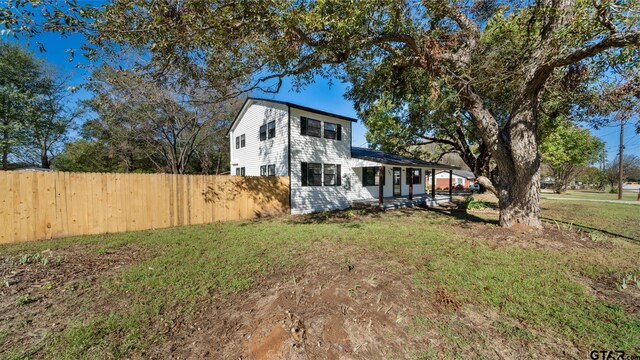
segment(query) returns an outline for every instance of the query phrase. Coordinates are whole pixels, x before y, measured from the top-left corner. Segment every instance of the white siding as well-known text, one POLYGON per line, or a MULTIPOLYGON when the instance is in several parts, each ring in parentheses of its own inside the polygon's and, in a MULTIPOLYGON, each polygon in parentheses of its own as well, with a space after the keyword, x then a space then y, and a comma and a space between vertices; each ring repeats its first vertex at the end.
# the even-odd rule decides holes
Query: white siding
POLYGON ((231 149, 230 153, 231 165, 231 175, 235 175, 236 168, 245 167, 245 176, 260 176, 260 165, 276 164, 276 176, 288 176, 288 114, 286 105, 249 100, 239 118, 229 134, 231 149), (260 142, 259 133, 260 126, 271 121, 276 121, 276 137, 260 142), (245 133, 246 147, 238 149, 235 148, 235 138, 245 133))
MULTIPOLYGON (((260 165, 276 164, 276 176, 289 176, 288 161, 289 151, 291 158, 291 213, 296 214, 348 208, 354 200, 378 198, 378 186, 362 187, 362 166, 380 166, 376 163, 351 158, 352 122, 288 107, 287 105, 263 101, 249 100, 242 111, 238 120, 229 133, 231 149, 231 174, 234 175, 237 168, 245 167, 245 176, 260 176, 260 165), (341 164, 341 186, 301 186, 301 163, 302 163, 341 164), (322 121, 324 130, 324 121, 342 125, 342 140, 336 140, 300 135, 300 116, 322 121), (259 127, 271 121, 276 121, 276 137, 262 142, 259 138, 259 127), (235 149, 235 137, 245 134, 246 147, 235 149), (289 118, 291 133, 291 149, 289 150, 289 118)), ((384 189, 384 197, 393 197, 392 166, 385 166, 386 179, 384 189)), ((402 196, 408 196, 408 186, 406 182, 406 167, 401 167, 402 171, 401 180, 402 196)), ((414 194, 425 194, 424 178, 421 184, 414 184, 414 194)), ((430 170, 423 169, 423 176, 430 170)))
POLYGON ((303 111, 292 107, 291 112, 291 207, 293 214, 346 208, 351 205, 351 201, 367 195, 356 175, 351 168, 349 161, 351 154, 351 122, 331 117, 303 111), (301 166, 302 162, 329 164, 341 164, 341 186, 301 186, 301 166), (300 135, 300 120, 301 116, 325 122, 325 121, 342 125, 342 141, 300 135))
MULTIPOLYGON (((394 166, 386 165, 385 168, 385 184, 383 190, 383 197, 393 197, 393 170, 394 166)), ((363 187, 365 196, 360 197, 363 199, 377 199, 379 194, 379 186, 367 186, 363 187)), ((401 196, 408 196, 409 190, 409 185, 406 183, 407 167, 401 167, 401 196)), ((422 179, 421 184, 413 184, 413 194, 416 195, 425 194, 425 188, 424 173, 430 171, 430 169, 422 168, 422 179)), ((356 167, 354 169, 359 185, 363 183, 362 167, 356 167)), ((364 166, 371 166, 369 165, 361 165, 364 166)), ((377 168, 380 165, 376 165, 377 168)))

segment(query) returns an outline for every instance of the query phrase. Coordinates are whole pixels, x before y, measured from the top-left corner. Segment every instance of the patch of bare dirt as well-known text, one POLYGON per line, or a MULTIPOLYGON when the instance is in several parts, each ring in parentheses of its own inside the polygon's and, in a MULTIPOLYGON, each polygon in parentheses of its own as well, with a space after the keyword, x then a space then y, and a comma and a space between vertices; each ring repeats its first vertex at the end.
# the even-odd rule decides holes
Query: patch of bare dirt
POLYGON ((640 289, 635 282, 629 282, 625 288, 621 288, 622 280, 614 277, 602 277, 594 279, 585 277, 578 279, 589 291, 602 300, 608 303, 614 303, 622 305, 626 312, 637 317, 640 317, 640 289))
POLYGON ((592 239, 588 233, 569 229, 559 228, 557 226, 544 223, 542 229, 537 229, 526 226, 514 226, 511 228, 502 228, 494 224, 485 222, 469 221, 463 221, 454 227, 457 232, 465 236, 495 247, 504 246, 515 246, 524 248, 545 249, 552 249, 562 251, 588 248, 599 249, 604 249, 611 248, 612 244, 606 241, 597 241, 592 239))
POLYGON ((227 298, 224 302, 206 307, 190 322, 173 331, 165 343, 160 345, 151 356, 155 358, 256 359, 358 359, 409 358, 428 350, 430 354, 440 357, 451 354, 452 338, 462 339, 459 352, 471 357, 483 356, 490 358, 525 358, 531 353, 543 356, 563 354, 563 344, 547 347, 555 341, 543 334, 534 339, 514 339, 498 329, 494 318, 488 317, 443 288, 428 291, 416 288, 410 280, 413 268, 354 249, 338 249, 333 245, 320 248, 301 266, 290 272, 273 274, 258 281, 258 285, 249 290, 227 298), (426 319, 422 324, 418 319, 426 319))
POLYGON ((416 315, 435 313, 427 294, 411 285, 409 277, 397 270, 401 264, 376 260, 362 253, 339 251, 326 247, 317 251, 315 255, 305 261, 306 265, 289 272, 276 274, 263 279, 250 290, 228 298, 225 302, 200 313, 189 331, 187 326, 168 340, 173 343, 158 349, 158 357, 166 357, 167 351, 177 358, 245 359, 310 359, 375 358, 408 353, 426 347, 425 341, 438 341, 434 339, 413 337, 408 333, 416 315))
POLYGON ((47 250, 37 253, 10 255, 0 258, 0 317, 0 343, 2 348, 33 348, 38 346, 48 333, 61 333, 72 319, 76 319, 78 312, 87 301, 99 298, 100 287, 94 286, 103 279, 134 263, 140 262, 144 255, 137 248, 127 247, 101 251, 95 246, 79 246, 61 250, 47 250))

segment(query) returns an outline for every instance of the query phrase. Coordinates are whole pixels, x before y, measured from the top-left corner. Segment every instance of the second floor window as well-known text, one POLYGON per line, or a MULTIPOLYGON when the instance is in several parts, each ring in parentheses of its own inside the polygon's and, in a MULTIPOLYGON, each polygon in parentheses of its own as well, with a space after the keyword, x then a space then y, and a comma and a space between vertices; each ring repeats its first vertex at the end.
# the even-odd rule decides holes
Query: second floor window
POLYGON ((268 139, 273 138, 276 136, 276 125, 275 121, 272 121, 267 124, 268 135, 268 139))
POLYGON ((322 137, 322 129, 321 122, 317 120, 310 119, 305 117, 301 117, 301 135, 316 137, 322 137))
POLYGON ((239 136, 235 137, 236 149, 247 146, 246 145, 245 136, 244 134, 239 136))
POLYGON ((267 124, 260 126, 260 141, 263 141, 267 139, 267 124))
POLYGON ((341 140, 341 131, 342 133, 341 125, 332 123, 325 122, 324 125, 324 138, 330 139, 341 140))

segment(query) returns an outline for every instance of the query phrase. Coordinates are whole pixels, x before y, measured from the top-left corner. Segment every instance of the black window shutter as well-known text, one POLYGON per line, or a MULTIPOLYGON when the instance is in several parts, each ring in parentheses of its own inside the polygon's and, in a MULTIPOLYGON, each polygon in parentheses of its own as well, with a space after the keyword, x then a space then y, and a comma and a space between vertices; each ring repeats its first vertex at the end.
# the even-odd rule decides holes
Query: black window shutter
POLYGON ((302 162, 301 165, 301 176, 302 186, 307 186, 308 182, 308 178, 307 169, 308 167, 306 162, 302 162))
MULTIPOLYGON (((341 184, 341 166, 342 165, 338 164, 336 166, 336 186, 340 186, 341 184)), ((338 129, 340 126, 341 125, 338 125, 338 129)))
POLYGON ((306 135, 307 133, 307 118, 305 117, 301 117, 301 135, 306 135))
POLYGON ((410 177, 414 174, 412 174, 412 170, 411 168, 407 168, 406 171, 406 185, 409 185, 410 181, 410 177))
POLYGON ((342 126, 339 124, 337 124, 337 135, 336 139, 339 141, 342 140, 342 126))

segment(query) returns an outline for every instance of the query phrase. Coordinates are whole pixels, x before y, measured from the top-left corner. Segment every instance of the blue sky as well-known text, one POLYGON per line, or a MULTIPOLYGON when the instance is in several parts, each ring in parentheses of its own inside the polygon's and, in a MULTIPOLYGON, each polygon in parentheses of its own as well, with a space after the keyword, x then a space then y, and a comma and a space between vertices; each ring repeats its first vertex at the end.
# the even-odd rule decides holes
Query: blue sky
MULTIPOLYGON (((352 103, 343 97, 348 85, 335 80, 331 84, 325 78, 316 78, 315 83, 309 85, 299 92, 292 91, 291 82, 285 81, 279 94, 271 94, 257 93, 251 95, 267 98, 287 101, 314 108, 351 117, 358 117, 352 103)), ((84 41, 84 37, 77 35, 62 37, 56 33, 43 34, 35 39, 18 41, 33 50, 37 56, 53 64, 64 72, 72 75, 72 85, 80 85, 88 75, 86 68, 77 68, 78 65, 88 65, 86 60, 78 50, 84 41), (70 62, 69 55, 65 50, 70 48, 77 49, 75 59, 70 62), (37 51, 36 40, 44 43, 47 52, 41 53, 37 51)), ((619 125, 612 126, 590 131, 606 142, 607 157, 610 161, 618 154, 619 133, 620 129, 619 125)), ((638 114, 626 124, 624 137, 625 153, 634 154, 640 156, 640 136, 635 131, 635 124, 638 118, 638 114)), ((354 125, 353 146, 366 146, 365 136, 366 130, 361 121, 354 125)), ((75 99, 87 98, 90 94, 83 89, 74 94, 75 99)), ((4 37, 4 41, 16 41, 11 38, 4 37)))

